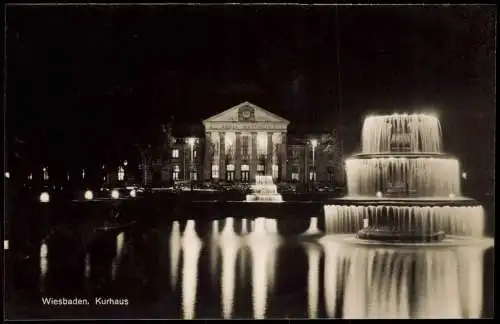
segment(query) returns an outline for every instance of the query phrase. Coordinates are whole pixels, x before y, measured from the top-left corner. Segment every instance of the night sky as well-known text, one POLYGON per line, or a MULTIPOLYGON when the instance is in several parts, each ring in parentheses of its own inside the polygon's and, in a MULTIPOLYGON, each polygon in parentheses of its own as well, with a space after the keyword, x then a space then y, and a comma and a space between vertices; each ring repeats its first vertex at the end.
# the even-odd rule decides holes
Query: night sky
POLYGON ((311 125, 311 129, 341 127, 346 155, 359 149, 362 118, 368 113, 432 110, 439 114, 443 127, 446 151, 456 155, 467 168, 474 168, 483 182, 492 176, 495 109, 494 76, 496 6, 403 6, 399 7, 379 6, 304 7, 280 6, 8 6, 7 11, 7 139, 11 153, 15 136, 27 142, 24 154, 32 162, 65 165, 79 165, 118 159, 131 153, 131 143, 146 141, 154 130, 174 116, 177 124, 200 124, 201 120, 244 101, 250 101, 290 120, 292 129, 311 125))

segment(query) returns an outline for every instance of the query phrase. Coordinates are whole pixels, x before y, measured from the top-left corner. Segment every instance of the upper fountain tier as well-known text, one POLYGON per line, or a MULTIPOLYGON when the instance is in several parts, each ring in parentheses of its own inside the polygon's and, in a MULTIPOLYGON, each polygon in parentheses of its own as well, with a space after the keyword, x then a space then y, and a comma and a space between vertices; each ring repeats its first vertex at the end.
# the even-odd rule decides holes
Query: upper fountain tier
POLYGON ((370 116, 365 118, 362 130, 362 153, 366 154, 389 153, 440 153, 442 148, 441 129, 439 120, 434 116, 422 114, 393 114, 391 115, 370 116))

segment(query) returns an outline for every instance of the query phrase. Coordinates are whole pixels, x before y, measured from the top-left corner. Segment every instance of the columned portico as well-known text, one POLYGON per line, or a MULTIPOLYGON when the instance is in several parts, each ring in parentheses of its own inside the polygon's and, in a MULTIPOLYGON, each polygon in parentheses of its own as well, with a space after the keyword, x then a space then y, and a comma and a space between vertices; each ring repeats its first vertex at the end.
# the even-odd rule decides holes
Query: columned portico
POLYGON ((203 121, 206 134, 211 135, 206 137, 206 150, 204 162, 205 180, 233 180, 254 182, 256 174, 272 175, 275 179, 282 178, 286 175, 286 144, 286 136, 288 121, 266 110, 248 102, 245 102, 203 121), (213 147, 215 152, 211 153, 213 147))

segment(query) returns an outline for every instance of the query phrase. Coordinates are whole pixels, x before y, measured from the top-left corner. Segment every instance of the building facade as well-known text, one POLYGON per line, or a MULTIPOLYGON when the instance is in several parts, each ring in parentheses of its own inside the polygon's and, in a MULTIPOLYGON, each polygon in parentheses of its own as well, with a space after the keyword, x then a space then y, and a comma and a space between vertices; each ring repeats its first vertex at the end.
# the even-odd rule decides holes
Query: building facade
POLYGON ((343 185, 343 162, 338 139, 333 132, 315 133, 289 133, 289 121, 249 102, 244 102, 218 114, 203 120, 203 135, 178 136, 173 140, 168 159, 153 159, 142 171, 143 184, 168 185, 176 182, 211 181, 244 182, 253 183, 256 175, 271 175, 275 182, 295 182, 299 183, 318 182, 343 185))

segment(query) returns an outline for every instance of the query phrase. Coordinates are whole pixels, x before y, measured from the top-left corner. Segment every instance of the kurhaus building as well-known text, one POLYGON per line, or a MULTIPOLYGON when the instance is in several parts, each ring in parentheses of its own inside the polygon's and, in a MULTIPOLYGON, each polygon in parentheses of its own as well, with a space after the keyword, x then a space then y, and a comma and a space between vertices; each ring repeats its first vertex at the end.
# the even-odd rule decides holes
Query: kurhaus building
POLYGON ((322 182, 340 185, 343 181, 342 159, 338 140, 333 132, 305 133, 289 132, 290 122, 284 118, 270 112, 249 102, 245 102, 203 120, 203 131, 197 136, 183 134, 175 139, 168 162, 163 164, 158 160, 152 162, 151 166, 143 173, 147 183, 162 184, 178 181, 210 181, 255 182, 255 175, 271 175, 276 182, 322 182))

